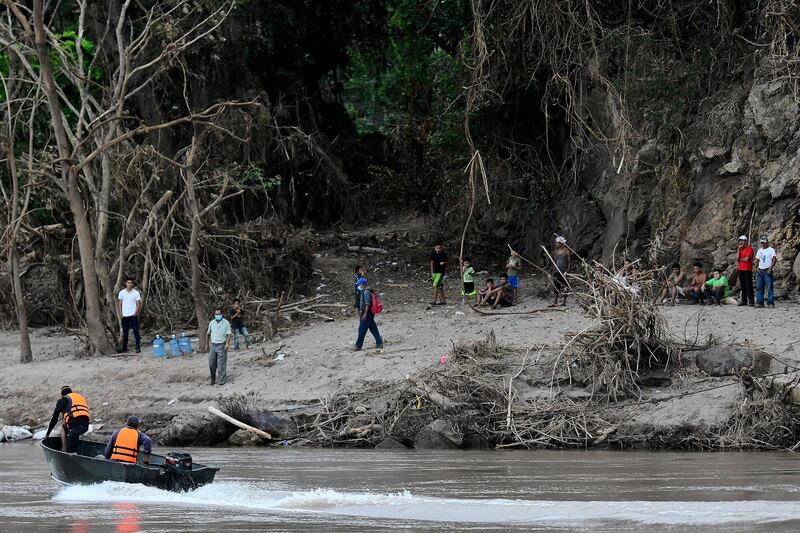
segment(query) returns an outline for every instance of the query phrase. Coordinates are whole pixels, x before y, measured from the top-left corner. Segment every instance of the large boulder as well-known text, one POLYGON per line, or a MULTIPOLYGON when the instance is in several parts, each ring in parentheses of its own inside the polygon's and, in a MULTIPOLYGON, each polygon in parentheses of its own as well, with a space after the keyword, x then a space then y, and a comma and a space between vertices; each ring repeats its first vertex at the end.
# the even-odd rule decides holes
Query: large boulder
POLYGON ((736 373, 742 368, 747 368, 753 375, 763 375, 769 372, 771 360, 769 355, 761 351, 738 346, 714 346, 699 353, 696 358, 696 364, 704 372, 712 376, 724 376, 736 373))
POLYGON ((271 411, 263 409, 251 409, 242 416, 242 421, 250 425, 268 433, 275 439, 286 439, 296 437, 298 433, 297 423, 292 419, 286 416, 277 414, 271 411))
POLYGON ((238 429, 233 425, 206 411, 194 413, 185 413, 177 415, 161 433, 159 441, 160 445, 212 445, 224 442, 238 429))
POLYGON ((240 429, 232 434, 228 439, 227 443, 234 446, 260 446, 266 444, 263 439, 251 431, 240 429))
POLYGON ((419 431, 414 441, 414 447, 418 449, 455 449, 460 447, 462 443, 462 436, 457 433, 443 420, 437 419, 419 431))

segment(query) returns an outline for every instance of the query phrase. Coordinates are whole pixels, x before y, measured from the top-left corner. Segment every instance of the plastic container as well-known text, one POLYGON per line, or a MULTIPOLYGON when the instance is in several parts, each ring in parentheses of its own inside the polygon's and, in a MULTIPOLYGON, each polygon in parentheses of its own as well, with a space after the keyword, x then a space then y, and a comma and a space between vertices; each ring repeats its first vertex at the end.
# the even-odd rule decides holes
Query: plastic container
POLYGON ((179 340, 179 349, 182 354, 191 354, 193 350, 191 341, 190 337, 187 336, 185 332, 183 332, 179 340))
POLYGON ((175 334, 173 333, 169 341, 169 348, 171 356, 179 356, 181 353, 179 349, 179 344, 175 334))
POLYGON ((160 358, 166 356, 166 348, 164 339, 161 338, 158 334, 153 341, 153 353, 155 357, 160 358))

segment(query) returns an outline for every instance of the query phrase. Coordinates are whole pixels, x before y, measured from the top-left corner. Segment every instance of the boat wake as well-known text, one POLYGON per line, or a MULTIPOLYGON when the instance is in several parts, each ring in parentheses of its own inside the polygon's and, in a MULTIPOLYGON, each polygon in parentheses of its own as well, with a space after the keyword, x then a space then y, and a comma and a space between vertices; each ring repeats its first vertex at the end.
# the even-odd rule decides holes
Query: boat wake
POLYGON ((270 490, 262 485, 230 482, 215 483, 187 493, 174 493, 140 485, 107 482, 97 485, 67 487, 53 497, 56 502, 128 503, 195 507, 233 508, 254 512, 324 513, 359 517, 467 523, 499 523, 569 525, 623 521, 656 525, 716 525, 732 523, 770 523, 800 520, 800 502, 759 500, 751 501, 599 501, 472 499, 439 498, 413 495, 407 491, 391 494, 341 492, 327 489, 291 492, 270 490))

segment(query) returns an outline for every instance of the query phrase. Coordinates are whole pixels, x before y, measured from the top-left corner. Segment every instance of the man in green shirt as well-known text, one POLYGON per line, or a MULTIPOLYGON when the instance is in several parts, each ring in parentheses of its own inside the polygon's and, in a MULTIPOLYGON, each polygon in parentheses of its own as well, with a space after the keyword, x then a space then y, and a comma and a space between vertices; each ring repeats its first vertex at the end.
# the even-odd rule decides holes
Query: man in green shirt
POLYGON ((707 294, 711 304, 716 303, 719 307, 724 299, 728 297, 730 292, 728 280, 725 276, 722 276, 719 270, 715 269, 712 274, 712 278, 705 282, 704 290, 707 294))
POLYGON ((227 374, 227 351, 229 347, 232 334, 230 323, 223 318, 221 308, 216 308, 214 314, 214 318, 209 324, 207 330, 207 344, 209 347, 209 365, 210 377, 208 382, 211 386, 215 384, 217 371, 219 368, 219 378, 218 382, 220 386, 226 384, 227 374))

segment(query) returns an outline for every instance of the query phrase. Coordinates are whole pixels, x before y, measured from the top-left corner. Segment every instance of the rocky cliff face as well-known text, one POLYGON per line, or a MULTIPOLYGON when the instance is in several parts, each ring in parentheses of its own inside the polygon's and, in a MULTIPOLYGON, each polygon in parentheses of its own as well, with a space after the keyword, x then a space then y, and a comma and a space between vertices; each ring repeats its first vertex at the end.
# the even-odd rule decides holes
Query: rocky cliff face
POLYGON ((714 98, 716 105, 708 107, 685 131, 669 131, 645 123, 630 125, 612 99, 595 90, 586 101, 585 115, 609 141, 594 143, 583 160, 578 193, 560 217, 576 248, 593 258, 608 260, 612 255, 623 253, 659 264, 676 261, 687 267, 698 259, 710 268, 717 267, 733 273, 738 235, 748 235, 756 247, 760 236, 767 236, 778 253, 776 280, 780 293, 796 287, 800 278, 800 143, 800 95, 792 82, 779 79, 765 82, 755 81, 714 98))

